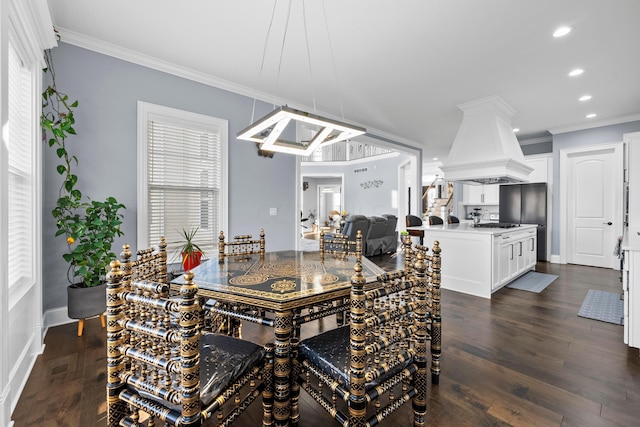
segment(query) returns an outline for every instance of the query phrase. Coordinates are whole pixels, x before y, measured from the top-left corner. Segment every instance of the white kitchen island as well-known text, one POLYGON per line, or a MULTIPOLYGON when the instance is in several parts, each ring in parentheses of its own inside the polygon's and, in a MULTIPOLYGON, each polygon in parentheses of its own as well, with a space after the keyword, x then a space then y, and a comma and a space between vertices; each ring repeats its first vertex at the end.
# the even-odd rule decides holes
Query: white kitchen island
POLYGON ((491 294, 528 271, 534 269, 536 264, 537 237, 536 233, 537 225, 522 225, 510 228, 487 228, 475 227, 470 223, 461 223, 407 228, 424 230, 424 244, 430 248, 435 240, 439 241, 442 251, 441 288, 448 289, 486 298, 491 298, 491 294))

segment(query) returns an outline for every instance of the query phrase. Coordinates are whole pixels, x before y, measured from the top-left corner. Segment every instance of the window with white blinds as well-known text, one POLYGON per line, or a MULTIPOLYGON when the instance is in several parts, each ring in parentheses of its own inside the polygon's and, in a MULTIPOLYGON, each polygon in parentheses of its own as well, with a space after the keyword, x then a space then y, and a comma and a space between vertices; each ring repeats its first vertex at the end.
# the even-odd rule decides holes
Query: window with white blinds
POLYGON ((218 235, 225 225, 226 199, 226 183, 227 121, 215 118, 140 102, 139 107, 139 126, 145 127, 139 132, 142 155, 139 160, 144 159, 143 172, 140 176, 144 195, 143 204, 147 207, 139 210, 139 229, 146 238, 139 239, 139 247, 147 247, 157 244, 161 236, 165 236, 168 246, 169 262, 180 262, 180 256, 175 253, 182 239, 182 231, 198 227, 195 242, 205 253, 205 257, 212 257, 217 251, 218 235))
POLYGON ((34 115, 33 76, 31 71, 23 66, 20 57, 9 41, 8 56, 8 245, 8 284, 10 290, 18 285, 24 290, 35 282, 35 203, 36 185, 34 177, 35 161, 34 115))

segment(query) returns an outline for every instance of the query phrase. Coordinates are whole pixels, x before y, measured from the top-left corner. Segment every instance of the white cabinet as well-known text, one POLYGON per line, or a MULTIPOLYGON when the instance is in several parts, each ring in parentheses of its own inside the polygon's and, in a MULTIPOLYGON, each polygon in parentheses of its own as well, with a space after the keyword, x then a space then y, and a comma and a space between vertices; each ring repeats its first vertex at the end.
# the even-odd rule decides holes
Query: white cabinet
POLYGON ((537 260, 537 233, 533 233, 533 235, 528 235, 523 241, 523 257, 524 267, 522 268, 535 267, 537 260))
POLYGON ((525 157, 525 164, 526 164, 534 169, 529 176, 529 182, 533 183, 538 182, 550 182, 551 180, 549 176, 551 169, 550 165, 551 159, 551 155, 546 155, 540 156, 536 155, 534 156, 529 156, 525 157))
POLYGON ((498 265, 499 279, 497 283, 494 283, 494 290, 509 282, 513 276, 516 270, 516 260, 514 250, 514 246, 509 235, 505 236, 498 236, 497 238, 501 240, 499 246, 498 265))
POLYGON ((627 168, 628 190, 628 226, 625 232, 625 239, 623 246, 625 261, 623 273, 624 307, 624 342, 633 347, 640 348, 640 132, 624 134, 624 141, 626 145, 627 157, 625 161, 627 168))
POLYGON ((628 167, 627 173, 628 177, 628 227, 627 231, 628 239, 628 245, 638 247, 640 247, 640 132, 628 133, 624 135, 624 141, 627 146, 627 158, 626 163, 628 167))
POLYGON ((470 205, 499 205, 499 185, 475 185, 463 184, 463 203, 470 205))
POLYGON ((497 242, 498 251, 497 280, 494 279, 492 288, 494 290, 508 283, 529 270, 535 267, 537 256, 536 257, 537 239, 536 229, 512 232, 494 236, 494 238, 497 242))
POLYGON ((470 223, 450 224, 423 227, 425 244, 430 245, 435 240, 439 241, 442 252, 441 281, 441 288, 486 298, 491 298, 492 293, 529 269, 535 267, 536 258, 535 256, 536 226, 530 225, 507 229, 474 227, 470 223))
POLYGON ((625 267, 623 273, 624 307, 624 342, 631 347, 640 348, 640 250, 625 250, 625 267))

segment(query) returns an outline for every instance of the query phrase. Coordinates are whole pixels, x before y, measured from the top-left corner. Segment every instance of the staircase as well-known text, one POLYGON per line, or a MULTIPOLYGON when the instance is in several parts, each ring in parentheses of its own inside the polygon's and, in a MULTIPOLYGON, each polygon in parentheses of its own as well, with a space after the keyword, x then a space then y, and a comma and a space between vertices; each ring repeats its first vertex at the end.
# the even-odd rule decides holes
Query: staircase
POLYGON ((423 206, 425 207, 423 216, 427 217, 432 215, 439 216, 446 220, 447 213, 451 211, 452 207, 453 191, 453 183, 441 181, 437 175, 432 183, 427 187, 422 196, 423 206))

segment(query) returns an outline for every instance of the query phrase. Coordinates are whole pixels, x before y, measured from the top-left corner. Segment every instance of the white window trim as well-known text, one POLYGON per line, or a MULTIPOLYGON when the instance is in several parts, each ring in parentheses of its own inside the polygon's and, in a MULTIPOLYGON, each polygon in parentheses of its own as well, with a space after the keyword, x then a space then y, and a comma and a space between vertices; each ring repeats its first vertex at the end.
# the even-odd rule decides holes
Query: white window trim
POLYGON ((221 165, 222 170, 220 172, 222 178, 221 195, 222 208, 220 213, 221 217, 221 230, 228 230, 228 121, 210 116, 145 102, 137 101, 137 153, 138 165, 137 186, 138 190, 137 205, 137 248, 146 248, 157 244, 157 242, 149 242, 148 225, 148 184, 147 180, 148 172, 147 158, 148 154, 147 140, 148 134, 147 123, 150 115, 159 116, 164 116, 173 121, 178 120, 188 123, 190 122, 199 127, 204 123, 209 123, 222 129, 221 165))
POLYGON ((42 351, 45 328, 43 324, 42 257, 41 243, 42 237, 42 177, 41 142, 39 125, 42 85, 43 50, 57 45, 46 0, 2 0, 0 6, 0 92, 2 99, 0 106, 0 124, 2 128, 2 142, 0 146, 0 162, 1 166, 0 193, 0 331, 0 358, 2 365, 0 372, 0 425, 12 425, 11 416, 37 356, 42 351), (33 103, 34 117, 34 161, 35 177, 34 236, 36 244, 34 251, 35 281, 28 292, 10 295, 7 278, 8 262, 8 154, 6 142, 8 115, 8 44, 9 38, 23 61, 33 73, 32 81, 34 93, 33 103), (9 328, 15 329, 17 324, 21 329, 6 333, 9 328))
MULTIPOLYGON (((34 287, 38 284, 39 279, 38 268, 41 264, 38 247, 41 225, 41 185, 37 172, 41 166, 41 140, 37 138, 39 134, 39 124, 38 120, 40 107, 36 101, 40 92, 40 85, 37 77, 39 72, 35 63, 30 66, 23 62, 23 67, 29 75, 29 92, 31 96, 28 107, 30 128, 27 133, 33 150, 28 172, 32 180, 31 192, 30 196, 32 209, 31 228, 32 232, 29 244, 31 263, 30 270, 15 283, 9 283, 9 309, 13 308, 18 301, 34 287)), ((15 48, 11 40, 11 45, 15 48)))

